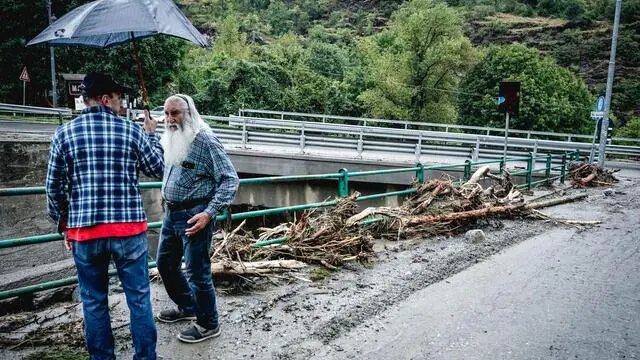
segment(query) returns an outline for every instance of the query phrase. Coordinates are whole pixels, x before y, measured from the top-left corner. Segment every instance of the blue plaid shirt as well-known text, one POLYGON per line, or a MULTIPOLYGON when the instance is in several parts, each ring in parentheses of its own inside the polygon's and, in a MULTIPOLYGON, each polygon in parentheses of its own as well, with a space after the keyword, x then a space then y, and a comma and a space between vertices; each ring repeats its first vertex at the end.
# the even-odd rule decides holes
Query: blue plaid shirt
POLYGON ((197 135, 192 143, 187 157, 180 166, 167 165, 164 175, 162 190, 163 198, 170 202, 178 203, 190 200, 206 199, 209 203, 205 210, 212 218, 219 214, 230 205, 234 198, 238 187, 239 181, 237 173, 218 138, 214 135, 211 129, 203 128, 197 135))
POLYGON ((49 216, 57 223, 60 232, 62 220, 71 228, 85 227, 101 224, 147 221, 138 184, 138 171, 142 170, 149 177, 162 178, 164 163, 163 154, 158 135, 145 133, 142 127, 130 121, 118 117, 110 108, 102 106, 93 106, 83 110, 81 115, 72 121, 58 128, 52 139, 46 184, 49 216))

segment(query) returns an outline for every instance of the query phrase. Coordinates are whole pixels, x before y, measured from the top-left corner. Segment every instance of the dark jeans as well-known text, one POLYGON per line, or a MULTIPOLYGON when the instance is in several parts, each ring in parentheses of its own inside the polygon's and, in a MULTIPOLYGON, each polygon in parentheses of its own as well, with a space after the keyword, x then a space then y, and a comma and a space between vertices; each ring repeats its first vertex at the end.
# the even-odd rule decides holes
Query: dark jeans
POLYGON ((216 307, 216 298, 212 279, 210 258, 209 254, 215 223, 212 219, 206 227, 190 237, 185 234, 185 229, 192 227, 187 222, 191 217, 205 209, 205 205, 198 205, 190 209, 175 211, 165 211, 156 261, 158 269, 169 297, 176 303, 180 310, 191 313, 195 313, 199 325, 208 329, 212 329, 218 326, 218 315, 216 307), (186 272, 181 271, 181 260, 184 255, 186 272))
POLYGON ((114 341, 111 326, 108 302, 108 268, 112 256, 121 282, 123 287, 130 312, 130 329, 135 351, 134 360, 156 359, 156 345, 157 337, 150 300, 150 292, 148 270, 148 246, 145 232, 139 235, 128 237, 116 237, 73 242, 73 254, 76 266, 83 306, 87 347, 92 360, 115 359, 114 348, 114 341))

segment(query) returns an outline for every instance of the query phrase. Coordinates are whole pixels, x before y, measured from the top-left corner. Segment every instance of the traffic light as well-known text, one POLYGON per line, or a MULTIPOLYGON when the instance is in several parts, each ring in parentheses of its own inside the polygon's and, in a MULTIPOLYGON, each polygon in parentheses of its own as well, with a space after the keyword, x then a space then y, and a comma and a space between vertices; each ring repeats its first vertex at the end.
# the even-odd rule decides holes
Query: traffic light
POLYGON ((498 112, 504 113, 517 114, 519 109, 520 97, 520 81, 500 81, 499 96, 498 112))

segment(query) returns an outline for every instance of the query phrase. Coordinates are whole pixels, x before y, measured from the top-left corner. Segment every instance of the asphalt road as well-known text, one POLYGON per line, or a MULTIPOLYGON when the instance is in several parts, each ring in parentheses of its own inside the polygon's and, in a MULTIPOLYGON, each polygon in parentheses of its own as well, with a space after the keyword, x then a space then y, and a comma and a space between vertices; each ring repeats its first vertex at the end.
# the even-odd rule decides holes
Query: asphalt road
POLYGON ((569 228, 557 228, 514 246, 488 260, 413 294, 407 300, 388 310, 381 317, 386 319, 382 331, 375 327, 375 319, 353 329, 316 354, 315 359, 599 359, 640 359, 640 243, 637 204, 634 212, 622 211, 611 215, 604 226, 582 231, 569 228))

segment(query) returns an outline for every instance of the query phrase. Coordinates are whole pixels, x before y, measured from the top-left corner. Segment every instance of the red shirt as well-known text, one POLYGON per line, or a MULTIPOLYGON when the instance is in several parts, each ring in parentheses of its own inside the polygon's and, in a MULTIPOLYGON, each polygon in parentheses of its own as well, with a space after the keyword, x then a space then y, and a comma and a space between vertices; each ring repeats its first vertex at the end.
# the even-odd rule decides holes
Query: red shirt
POLYGON ((88 227, 74 228, 67 229, 67 236, 69 240, 84 241, 109 237, 124 237, 137 235, 145 232, 148 228, 147 221, 143 222, 115 223, 105 224, 101 224, 88 227))

